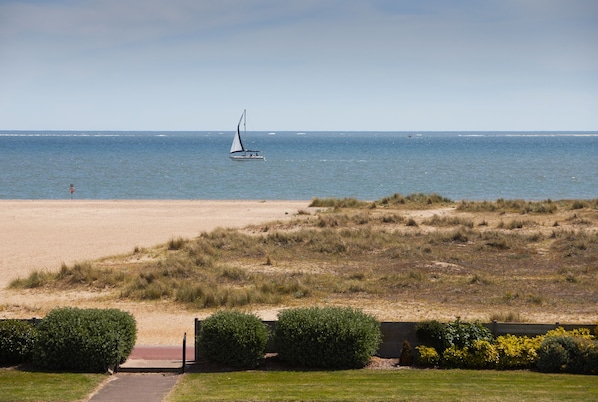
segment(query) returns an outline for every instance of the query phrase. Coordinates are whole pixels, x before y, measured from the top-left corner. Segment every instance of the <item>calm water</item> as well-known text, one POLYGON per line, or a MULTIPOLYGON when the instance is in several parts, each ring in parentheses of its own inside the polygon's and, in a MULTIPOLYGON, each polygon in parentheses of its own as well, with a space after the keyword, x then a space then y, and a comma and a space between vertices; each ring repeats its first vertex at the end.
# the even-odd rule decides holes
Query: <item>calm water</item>
POLYGON ((521 198, 531 200, 577 198, 586 199, 598 197, 598 132, 500 133, 451 132, 415 133, 391 132, 305 132, 249 133, 246 142, 266 154, 267 162, 240 163, 229 160, 228 155, 233 132, 52 132, 0 131, 0 199, 69 199, 68 185, 75 184, 75 199, 310 199, 314 197, 353 197, 366 200, 377 199, 397 193, 434 192, 453 199, 491 200, 521 198))

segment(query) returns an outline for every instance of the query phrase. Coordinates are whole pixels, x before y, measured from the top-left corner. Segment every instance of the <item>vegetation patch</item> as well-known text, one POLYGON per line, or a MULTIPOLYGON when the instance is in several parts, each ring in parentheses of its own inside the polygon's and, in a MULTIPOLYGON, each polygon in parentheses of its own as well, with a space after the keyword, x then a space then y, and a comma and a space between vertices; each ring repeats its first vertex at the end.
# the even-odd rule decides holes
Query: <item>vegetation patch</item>
POLYGON ((528 371, 485 371, 401 369, 397 370, 345 370, 327 371, 317 370, 295 371, 276 371, 254 370, 233 372, 191 373, 182 377, 170 399, 175 402, 192 401, 228 401, 251 400, 267 401, 282 400, 354 401, 474 401, 478 400, 521 401, 573 401, 592 400, 596 398, 596 378, 592 376, 576 376, 561 374, 551 375, 548 381, 545 374, 528 371))
POLYGON ((330 307, 328 308, 300 308, 285 310, 279 314, 275 332, 275 341, 280 359, 294 365, 337 369, 358 368, 364 367, 370 360, 371 356, 376 352, 381 341, 380 323, 374 318, 360 311, 348 308, 330 307))
POLYGON ((37 341, 37 331, 33 324, 22 320, 0 320, 0 366, 7 365, 19 364, 30 361, 33 355, 33 351, 37 341))
POLYGON ((269 336, 268 329, 257 316, 235 311, 221 311, 205 319, 202 324, 198 339, 200 355, 210 361, 224 364, 232 367, 243 368, 252 368, 257 366, 263 361, 265 349, 269 336))
POLYGON ((68 370, 90 372, 105 372, 111 367, 125 362, 134 347, 136 338, 136 324, 134 318, 128 313, 113 309, 81 309, 68 307, 54 309, 37 325, 38 337, 35 346, 33 357, 34 364, 39 367, 52 370, 68 370))
POLYGON ((106 294, 133 300, 157 300, 187 305, 193 308, 237 307, 267 305, 294 305, 298 299, 315 303, 333 299, 335 304, 356 305, 358 299, 389 304, 399 299, 408 300, 416 305, 443 305, 447 310, 460 311, 481 305, 485 311, 516 311, 529 317, 546 312, 547 307, 556 306, 574 316, 596 309, 598 293, 594 285, 598 280, 598 217, 596 201, 547 201, 537 202, 499 200, 495 202, 455 202, 437 195, 416 194, 405 196, 395 195, 372 202, 357 202, 351 199, 314 200, 314 204, 327 208, 312 214, 300 213, 287 222, 273 222, 243 229, 217 229, 193 239, 175 238, 163 245, 135 250, 132 254, 62 266, 59 272, 36 271, 26 278, 13 281, 11 288, 31 288, 54 291, 78 289, 97 291, 99 298, 106 294), (534 214, 533 219, 522 215, 534 214))

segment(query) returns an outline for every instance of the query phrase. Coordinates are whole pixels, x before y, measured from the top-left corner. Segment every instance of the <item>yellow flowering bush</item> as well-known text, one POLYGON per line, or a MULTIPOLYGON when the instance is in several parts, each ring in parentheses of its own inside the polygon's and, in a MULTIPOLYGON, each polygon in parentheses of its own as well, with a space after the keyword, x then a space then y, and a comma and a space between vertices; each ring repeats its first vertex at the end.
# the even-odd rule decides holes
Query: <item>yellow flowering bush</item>
POLYGON ((418 358, 417 360, 419 365, 427 367, 433 367, 439 365, 440 357, 438 353, 435 348, 422 345, 415 347, 418 352, 418 358))
POLYGON ((497 368, 502 369, 522 369, 532 367, 535 363, 538 356, 537 352, 543 340, 544 336, 537 336, 532 338, 525 336, 518 336, 510 335, 499 336, 496 340, 496 346, 499 358, 498 359, 497 368))
POLYGON ((546 333, 545 337, 551 337, 566 336, 577 337, 582 338, 588 340, 592 340, 596 338, 591 334, 590 329, 586 328, 581 328, 575 329, 568 331, 562 327, 558 327, 558 328, 551 330, 546 333))
POLYGON ((504 335, 494 339, 487 339, 483 337, 467 336, 469 332, 457 331, 465 327, 458 319, 455 326, 457 330, 450 331, 446 339, 458 340, 462 342, 447 342, 449 346, 440 351, 432 347, 422 345, 417 347, 419 353, 418 364, 425 366, 439 366, 449 368, 476 369, 530 369, 535 367, 544 372, 562 372, 592 374, 598 374, 598 342, 597 337, 591 334, 591 329, 581 328, 568 331, 561 327, 552 330, 543 335, 533 337, 509 335, 504 335))
POLYGON ((457 348, 456 346, 451 346, 444 351, 442 358, 442 365, 451 368, 483 369, 495 367, 499 360, 499 354, 496 345, 486 340, 475 340, 470 347, 457 348))

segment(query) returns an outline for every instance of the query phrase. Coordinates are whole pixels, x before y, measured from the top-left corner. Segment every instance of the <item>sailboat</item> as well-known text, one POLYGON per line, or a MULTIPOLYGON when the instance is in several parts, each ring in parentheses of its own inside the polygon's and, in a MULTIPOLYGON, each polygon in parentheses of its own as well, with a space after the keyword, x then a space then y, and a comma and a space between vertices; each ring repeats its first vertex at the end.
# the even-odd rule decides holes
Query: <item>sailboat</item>
POLYGON ((243 137, 247 136, 246 135, 246 110, 244 110, 238 123, 237 128, 230 150, 230 158, 234 161, 265 161, 265 156, 259 154, 260 151, 254 150, 250 150, 245 148, 242 141, 240 127, 243 121, 243 137))

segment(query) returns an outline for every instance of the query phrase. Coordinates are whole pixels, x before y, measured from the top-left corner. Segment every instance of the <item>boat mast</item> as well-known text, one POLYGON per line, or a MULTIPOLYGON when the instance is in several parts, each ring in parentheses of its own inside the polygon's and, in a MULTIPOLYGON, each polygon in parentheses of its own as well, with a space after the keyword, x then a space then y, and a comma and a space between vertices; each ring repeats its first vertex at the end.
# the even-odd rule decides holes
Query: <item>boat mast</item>
MULTIPOLYGON (((244 128, 243 133, 243 138, 246 139, 246 109, 244 109, 243 116, 243 124, 244 128)), ((246 150, 244 146, 243 147, 244 155, 246 154, 246 150)))

